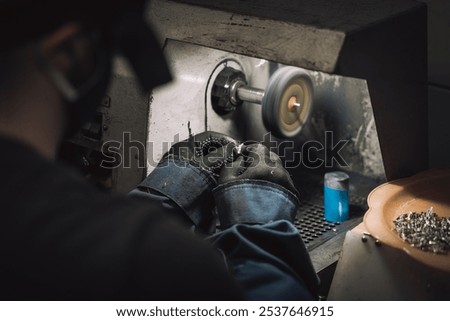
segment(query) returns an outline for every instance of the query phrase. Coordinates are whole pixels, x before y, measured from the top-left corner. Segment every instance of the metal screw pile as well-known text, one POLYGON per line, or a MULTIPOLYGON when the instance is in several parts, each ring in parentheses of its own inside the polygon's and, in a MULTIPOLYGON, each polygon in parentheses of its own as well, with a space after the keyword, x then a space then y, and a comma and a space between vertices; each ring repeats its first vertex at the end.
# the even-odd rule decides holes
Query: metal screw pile
POLYGON ((419 213, 415 212, 400 215, 394 222, 395 226, 394 230, 398 233, 401 238, 412 246, 420 249, 424 251, 432 252, 438 254, 447 254, 450 248, 450 217, 444 217, 440 218, 437 214, 433 212, 432 206, 428 211, 419 213))

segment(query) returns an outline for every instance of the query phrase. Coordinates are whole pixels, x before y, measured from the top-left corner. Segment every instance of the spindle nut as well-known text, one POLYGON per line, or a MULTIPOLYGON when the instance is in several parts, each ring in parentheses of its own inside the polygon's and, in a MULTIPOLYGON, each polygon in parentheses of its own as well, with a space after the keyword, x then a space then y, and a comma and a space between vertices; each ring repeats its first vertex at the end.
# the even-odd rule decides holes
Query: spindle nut
POLYGON ((218 114, 225 114, 235 110, 238 106, 242 104, 242 101, 236 99, 236 84, 245 85, 247 84, 244 73, 243 72, 230 67, 226 67, 219 73, 214 82, 211 93, 211 100, 213 108, 218 114))

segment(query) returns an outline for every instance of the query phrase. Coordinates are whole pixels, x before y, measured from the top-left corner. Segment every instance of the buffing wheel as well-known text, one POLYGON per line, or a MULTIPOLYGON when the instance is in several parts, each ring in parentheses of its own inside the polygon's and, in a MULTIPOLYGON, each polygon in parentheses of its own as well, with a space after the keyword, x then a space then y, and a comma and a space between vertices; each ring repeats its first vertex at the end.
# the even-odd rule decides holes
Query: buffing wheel
POLYGON ((275 135, 285 138, 290 138, 296 136, 301 130, 308 118, 311 112, 313 97, 313 85, 311 79, 305 72, 298 68, 294 67, 285 67, 277 70, 270 79, 262 103, 262 114, 265 127, 275 135))

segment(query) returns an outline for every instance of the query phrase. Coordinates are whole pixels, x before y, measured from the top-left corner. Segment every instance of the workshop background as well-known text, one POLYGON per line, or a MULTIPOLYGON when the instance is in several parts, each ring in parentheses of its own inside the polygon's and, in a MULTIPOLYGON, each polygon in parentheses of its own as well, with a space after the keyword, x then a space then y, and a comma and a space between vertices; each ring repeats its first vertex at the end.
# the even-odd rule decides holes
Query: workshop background
MULTIPOLYGON (((448 132, 448 120, 450 116, 450 0, 423 0, 428 6, 428 107, 428 124, 423 124, 428 128, 428 150, 429 166, 433 168, 446 166, 450 165, 450 136, 448 132)), ((102 142, 121 137, 124 131, 129 131, 130 124, 133 124, 133 134, 131 139, 146 142, 147 124, 141 120, 145 118, 148 111, 148 97, 143 97, 139 95, 135 81, 123 64, 119 61, 116 65, 115 76, 116 81, 112 85, 111 92, 113 97, 107 97, 102 104, 103 117, 96 126, 86 129, 87 133, 95 138, 97 134, 96 128, 103 128, 102 140, 96 145, 92 147, 92 140, 80 139, 74 141, 92 149, 99 150, 102 142), (111 103, 113 106, 121 106, 121 109, 110 108, 111 103), (125 112, 131 109, 133 113, 125 112), (109 110, 112 114, 108 115, 109 110)), ((136 170, 132 163, 131 169, 124 171, 117 171, 113 173, 117 180, 124 182, 117 191, 127 192, 141 179, 143 174, 142 170, 136 170)), ((140 154, 139 161, 140 165, 144 160, 144 153, 140 154)), ((418 142, 418 146, 424 142, 418 142)), ((403 2, 403 0, 392 0, 403 2)), ((180 30, 180 34, 184 33, 180 30)))

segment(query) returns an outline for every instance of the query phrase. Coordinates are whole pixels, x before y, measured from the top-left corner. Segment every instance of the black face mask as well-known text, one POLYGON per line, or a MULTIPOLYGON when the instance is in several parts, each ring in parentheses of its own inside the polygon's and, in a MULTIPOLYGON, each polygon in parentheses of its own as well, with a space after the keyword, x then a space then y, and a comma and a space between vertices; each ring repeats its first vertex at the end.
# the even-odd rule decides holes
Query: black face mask
POLYGON ((111 70, 112 58, 111 51, 107 49, 106 45, 100 42, 98 35, 92 38, 93 47, 95 51, 95 69, 91 75, 78 86, 74 85, 70 81, 62 72, 58 70, 38 51, 35 57, 38 65, 52 80, 54 85, 57 87, 64 100, 66 109, 66 126, 65 137, 67 138, 72 136, 87 122, 91 120, 105 93, 108 87, 111 76, 111 70))
POLYGON ((111 76, 113 51, 118 51, 128 60, 139 82, 143 92, 150 92, 153 88, 173 80, 158 41, 143 18, 141 13, 132 11, 124 15, 113 27, 108 37, 108 43, 98 37, 93 41, 96 52, 96 67, 92 76, 76 89, 61 72, 57 70, 38 54, 37 61, 46 72, 50 76, 64 98, 67 107, 66 138, 73 136, 83 125, 92 119, 108 87, 111 76))
POLYGON ((111 75, 112 50, 116 51, 122 54, 129 62, 139 82, 141 89, 144 93, 150 93, 152 89, 156 87, 171 81, 172 79, 167 63, 162 51, 159 43, 148 25, 144 20, 142 16, 142 12, 136 11, 130 11, 117 21, 113 29, 111 37, 111 49, 108 51, 104 49, 109 47, 105 45, 103 47, 104 52, 98 52, 99 61, 101 65, 98 69, 97 74, 94 78, 95 82, 91 83, 89 89, 82 93, 77 100, 70 104, 68 128, 67 134, 72 135, 94 116, 96 108, 98 107, 107 89, 111 75))

